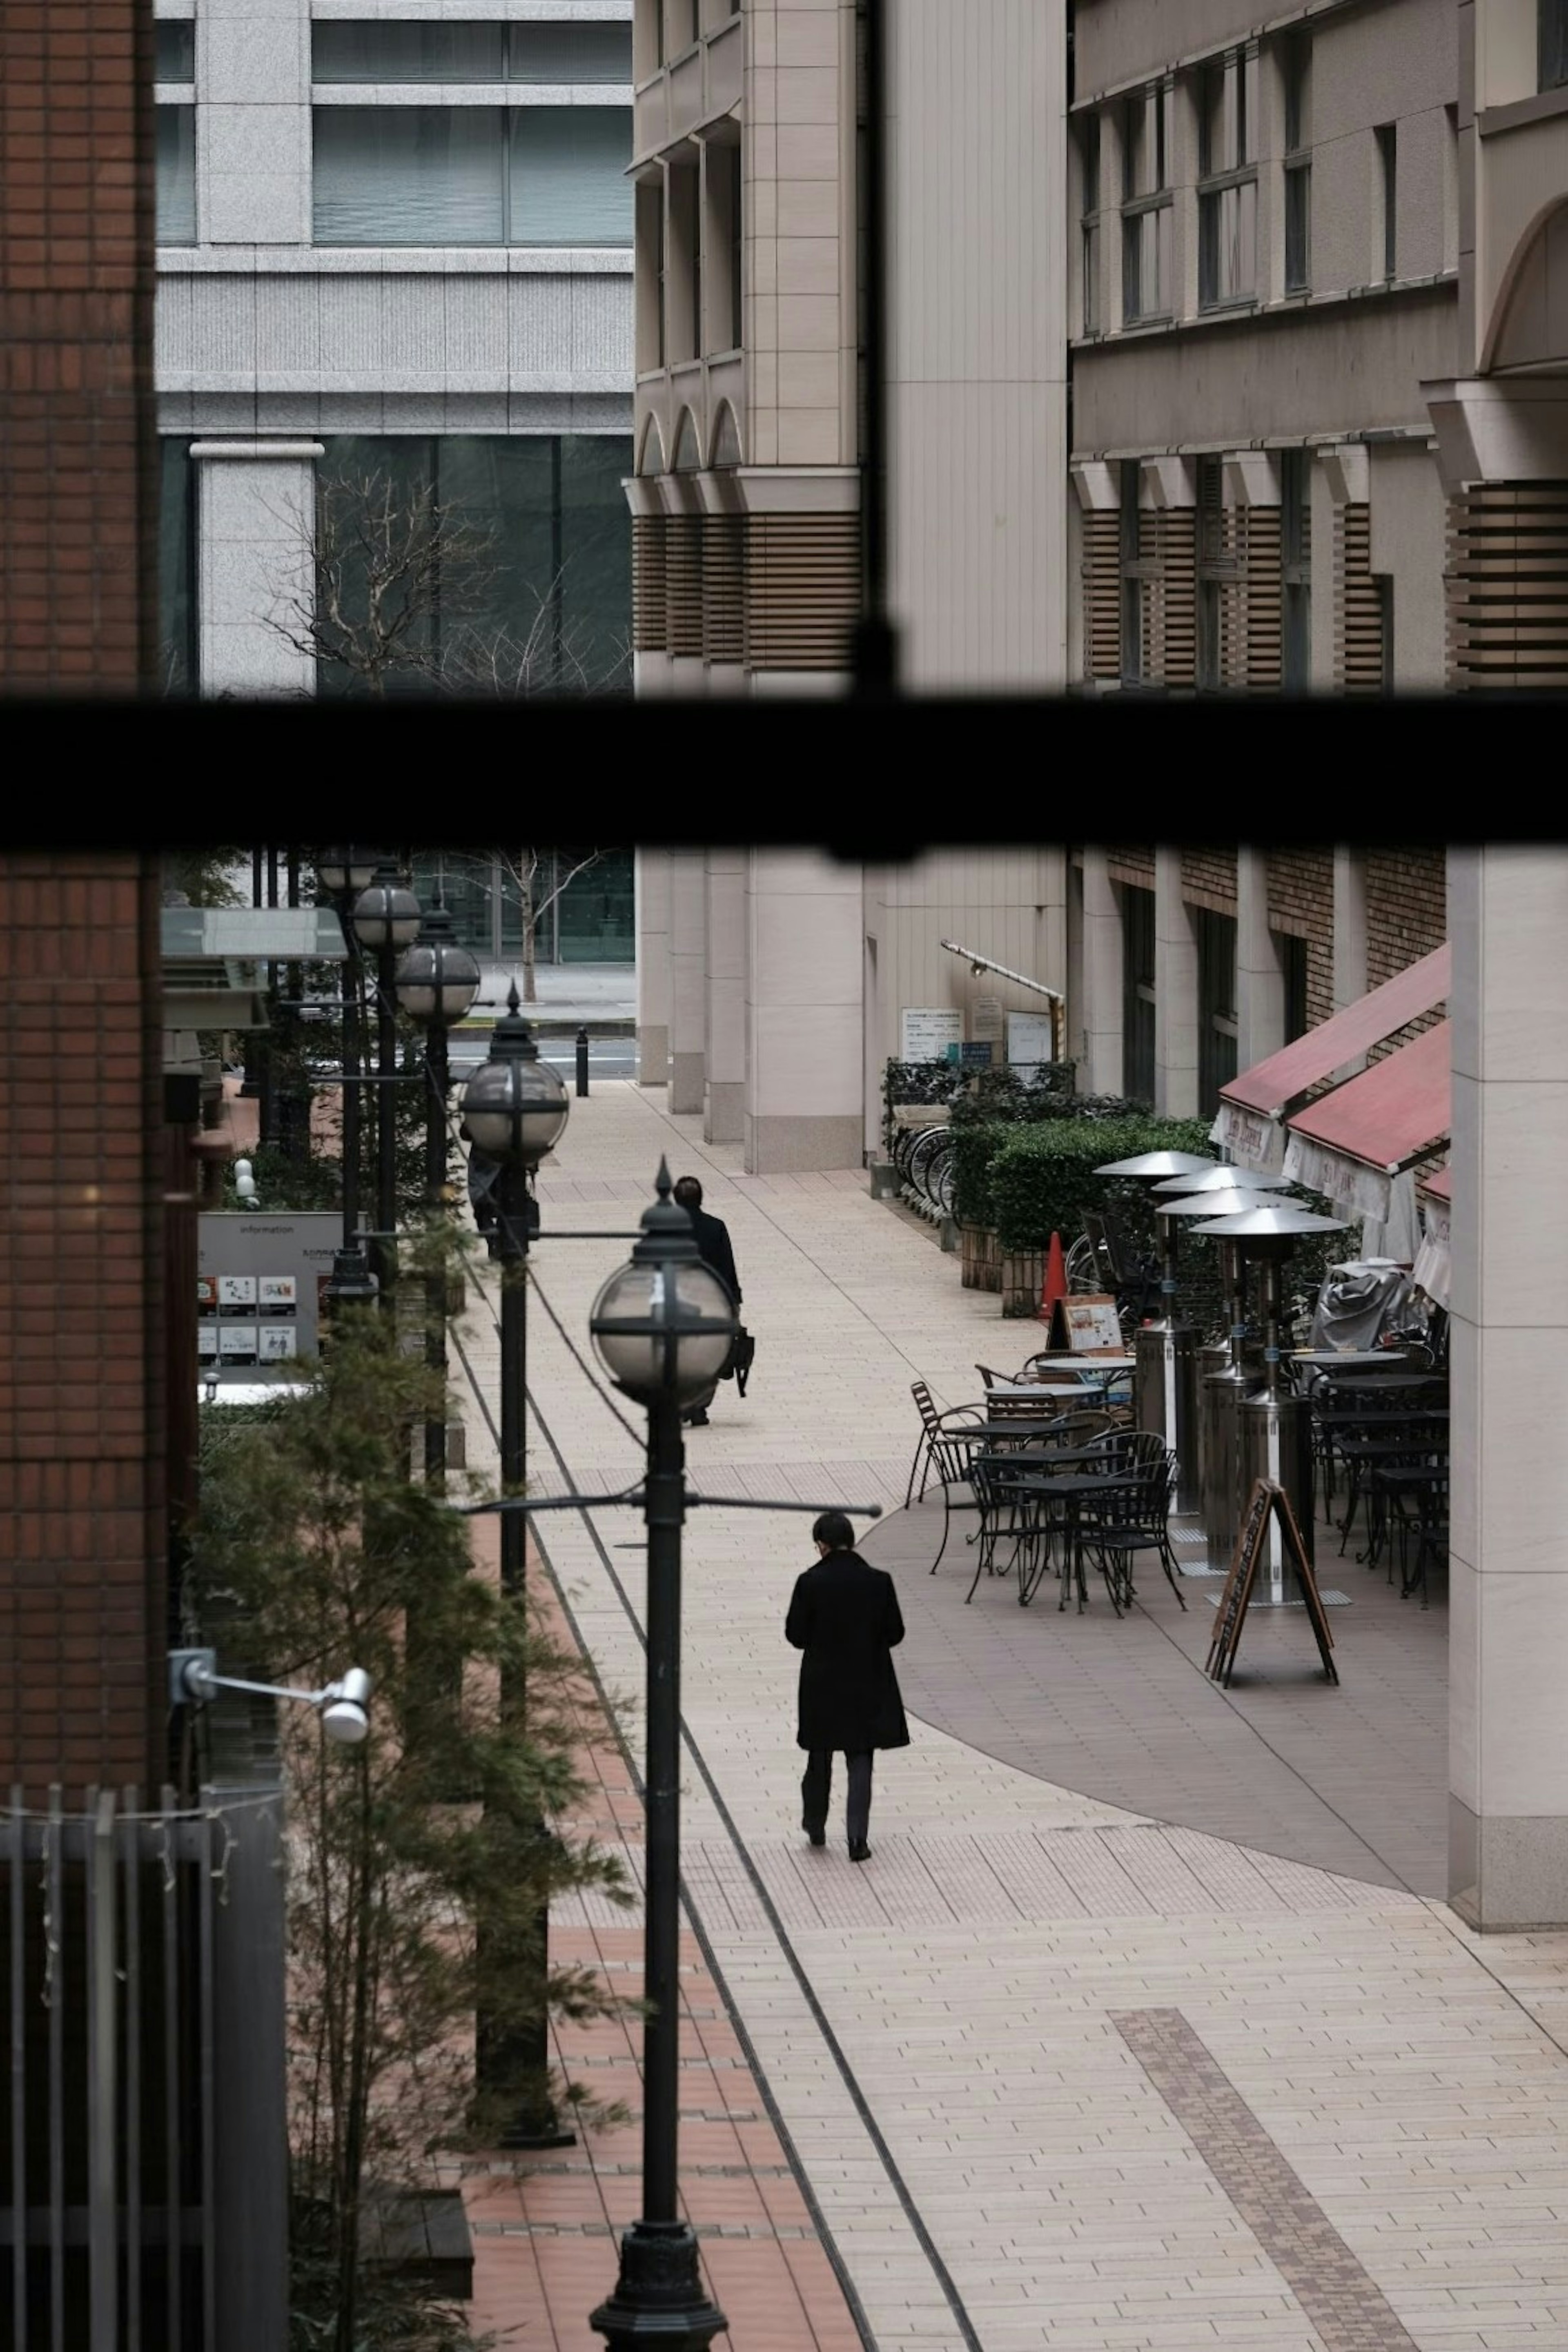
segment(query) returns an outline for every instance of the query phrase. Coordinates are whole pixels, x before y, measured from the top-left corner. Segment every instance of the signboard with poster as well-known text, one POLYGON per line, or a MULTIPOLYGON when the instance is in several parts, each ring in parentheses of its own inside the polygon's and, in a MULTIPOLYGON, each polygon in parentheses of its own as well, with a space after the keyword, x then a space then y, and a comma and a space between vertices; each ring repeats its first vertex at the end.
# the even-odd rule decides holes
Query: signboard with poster
POLYGON ((934 1008, 904 1007, 900 1013, 900 1058, 908 1064, 946 1060, 949 1047, 962 1042, 963 1022, 961 1011, 952 1007, 934 1008))
POLYGON ((1006 1055, 1009 1065, 1025 1066, 1048 1065, 1054 1060, 1052 1022, 1049 1014, 1028 1012, 1009 1012, 1006 1016, 1006 1055))
POLYGON ((203 1213, 198 1220, 197 1352, 205 1380, 245 1381, 286 1374, 298 1360, 313 1356, 319 1348, 321 1290, 331 1278, 334 1254, 342 1245, 342 1217, 335 1212, 289 1213, 218 1212, 203 1213))

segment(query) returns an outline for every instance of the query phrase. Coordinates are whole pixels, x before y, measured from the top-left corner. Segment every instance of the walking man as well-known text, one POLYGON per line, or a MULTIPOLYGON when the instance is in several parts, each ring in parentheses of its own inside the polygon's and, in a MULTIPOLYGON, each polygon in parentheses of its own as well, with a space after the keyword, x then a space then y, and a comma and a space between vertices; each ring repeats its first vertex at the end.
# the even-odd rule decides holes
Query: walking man
MULTIPOLYGON (((702 1211, 702 1186, 697 1178, 688 1175, 678 1180, 672 1191, 675 1201, 689 1212, 701 1260, 727 1288, 738 1312, 742 1296, 731 1242, 724 1222, 702 1211)), ((691 1425, 706 1425, 709 1420, 708 1407, 717 1391, 717 1381, 683 1412, 683 1421, 691 1425)))
POLYGON ((785 1624, 786 1641, 803 1652, 799 1683, 798 1745, 809 1752, 802 1785, 804 1829, 815 1846, 825 1845, 833 1753, 844 1753, 847 1772, 847 1830, 849 1857, 858 1864, 869 1858, 868 1837, 874 1749, 905 1747, 910 1742, 890 1652, 904 1639, 904 1628, 892 1578, 863 1561, 855 1551, 852 1524, 843 1512, 830 1511, 816 1518, 812 1531, 820 1560, 796 1580, 785 1624))

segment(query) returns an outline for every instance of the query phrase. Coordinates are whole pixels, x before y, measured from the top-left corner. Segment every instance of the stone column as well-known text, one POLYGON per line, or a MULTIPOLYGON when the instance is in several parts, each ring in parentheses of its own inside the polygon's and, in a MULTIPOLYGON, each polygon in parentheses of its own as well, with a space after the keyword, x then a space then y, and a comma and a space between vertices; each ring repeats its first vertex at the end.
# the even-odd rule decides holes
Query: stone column
POLYGON ((1268 922, 1267 852, 1238 845, 1237 855, 1237 1068, 1244 1072, 1279 1049, 1286 1043, 1284 971, 1268 922))
POLYGON ((208 0, 196 11, 197 150, 198 231, 205 245, 308 246, 311 236, 310 15, 306 0, 208 0))
POLYGON ((680 848, 668 853, 670 878, 669 956, 669 1110, 679 1113, 700 1112, 705 1108, 706 949, 705 852, 700 848, 680 848))
POLYGON ((1568 1926, 1568 1742, 1563 1736, 1563 1662, 1568 1644, 1568 1561, 1562 1533, 1568 1508, 1568 1454, 1560 1439, 1568 1391, 1568 1229, 1561 1212, 1562 1172, 1568 1149, 1568 932, 1562 922, 1568 860, 1562 848, 1534 845, 1449 850, 1450 935, 1453 942, 1452 1506, 1450 1552, 1450 1900, 1465 1918, 1486 1930, 1568 1926))
POLYGON ((667 1085, 668 1077, 671 980, 670 926, 671 913, 671 851, 638 847, 635 862, 638 1067, 638 1083, 646 1087, 667 1085))
POLYGON ((1195 1117, 1198 1107, 1198 965, 1196 939, 1182 897, 1181 848, 1158 845, 1155 850, 1155 1106, 1160 1114, 1174 1117, 1195 1117))
POLYGON ((1103 847, 1085 846, 1083 856, 1082 1015, 1079 1038, 1071 1041, 1080 1057, 1079 1091, 1120 1096, 1123 1087, 1123 945, 1121 910, 1109 873, 1108 853, 1103 847))
POLYGON ((269 623, 276 621, 299 632, 308 625, 313 592, 315 467, 324 445, 312 441, 199 440, 192 445, 191 457, 198 466, 198 685, 203 697, 309 698, 315 691, 315 663, 310 652, 288 642, 269 623))
POLYGON ((704 990, 706 1073, 704 1138, 710 1142, 742 1141, 745 1131, 746 1023, 746 852, 735 849, 709 849, 705 880, 707 953, 704 990))
POLYGON ((861 1166, 863 1102, 862 1059, 863 874, 860 866, 807 851, 748 851, 745 1164, 749 1173, 861 1166))

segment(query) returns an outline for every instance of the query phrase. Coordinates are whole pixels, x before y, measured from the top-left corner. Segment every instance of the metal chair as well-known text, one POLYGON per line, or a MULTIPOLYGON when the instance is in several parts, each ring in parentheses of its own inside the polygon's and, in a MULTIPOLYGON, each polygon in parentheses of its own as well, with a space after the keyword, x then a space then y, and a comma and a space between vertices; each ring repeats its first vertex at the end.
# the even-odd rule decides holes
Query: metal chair
MULTIPOLYGON (((1184 1613, 1186 1607, 1170 1543, 1169 1519, 1178 1485, 1177 1457, 1154 1435, 1157 1454, 1147 1452, 1126 1487, 1105 1493, 1087 1507, 1079 1539, 1105 1577, 1114 1601, 1129 1601, 1135 1596, 1131 1575, 1131 1558, 1140 1550, 1157 1549, 1164 1573, 1184 1613)), ((1152 1436, 1153 1433, 1131 1433, 1134 1443, 1152 1436)))
MULTIPOLYGON (((983 1408, 968 1404, 939 1412, 926 1381, 917 1381, 910 1385, 922 1424, 906 1488, 905 1507, 923 1497, 932 1467, 942 1468, 938 1457, 946 1436, 952 1431, 983 1416, 983 1408), (914 1488, 917 1473, 921 1481, 918 1496, 914 1488)), ((967 1473, 966 1465, 952 1483, 961 1483, 967 1473)))

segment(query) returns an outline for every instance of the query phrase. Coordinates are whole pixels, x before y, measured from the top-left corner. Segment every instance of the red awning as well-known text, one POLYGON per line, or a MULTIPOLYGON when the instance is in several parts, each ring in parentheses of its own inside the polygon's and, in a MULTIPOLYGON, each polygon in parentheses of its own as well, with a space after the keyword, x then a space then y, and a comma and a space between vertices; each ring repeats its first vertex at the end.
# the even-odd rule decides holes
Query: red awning
POLYGON ((1310 1089, 1415 1019, 1447 1002, 1450 979, 1450 949, 1447 942, 1376 989, 1224 1086, 1221 1099, 1273 1119, 1284 1116, 1310 1089))
POLYGON ((1451 1169, 1447 1162, 1443 1167, 1428 1175, 1417 1179, 1417 1192, 1426 1195, 1447 1206, 1451 1205, 1451 1169))
POLYGON ((1387 1220, 1391 1179, 1441 1146, 1449 1134, 1451 1026, 1446 1020, 1330 1093, 1306 1106, 1289 1119, 1285 1173, 1364 1215, 1387 1220))

